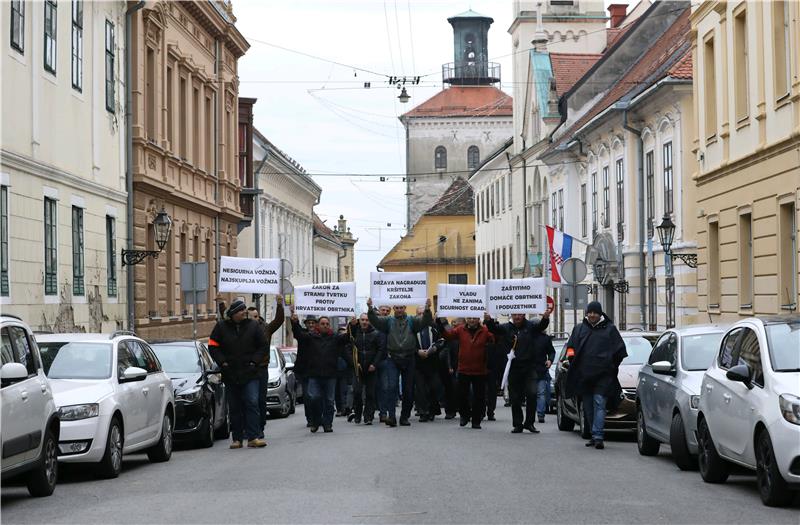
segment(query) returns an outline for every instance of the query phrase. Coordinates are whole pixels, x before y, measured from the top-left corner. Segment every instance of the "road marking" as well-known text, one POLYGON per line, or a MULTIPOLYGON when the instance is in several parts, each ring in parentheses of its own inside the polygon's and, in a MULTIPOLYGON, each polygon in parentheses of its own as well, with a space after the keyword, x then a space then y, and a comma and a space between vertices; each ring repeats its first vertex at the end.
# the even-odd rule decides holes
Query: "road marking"
POLYGON ((351 517, 358 518, 365 518, 388 517, 413 516, 418 515, 422 515, 427 514, 427 511, 417 511, 413 512, 398 513, 380 514, 375 514, 355 515, 351 517))

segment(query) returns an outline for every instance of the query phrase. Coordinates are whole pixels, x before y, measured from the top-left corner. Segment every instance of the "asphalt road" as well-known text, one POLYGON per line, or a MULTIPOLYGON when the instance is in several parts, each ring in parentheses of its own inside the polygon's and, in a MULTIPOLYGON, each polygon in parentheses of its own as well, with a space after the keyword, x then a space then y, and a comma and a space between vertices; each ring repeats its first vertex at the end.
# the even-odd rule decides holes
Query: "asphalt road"
POLYGON ((790 509, 771 509, 760 504, 753 474, 733 475, 725 485, 705 485, 697 472, 680 472, 672 463, 667 446, 658 458, 639 457, 633 437, 610 437, 603 452, 585 448, 577 433, 558 432, 553 415, 541 426, 542 434, 510 434, 510 409, 498 407, 498 422, 484 422, 482 431, 459 427, 457 420, 419 423, 412 417, 412 427, 354 426, 337 417, 332 434, 309 434, 300 407, 298 413, 285 420, 271 420, 268 424, 268 448, 229 450, 225 441, 218 441, 212 449, 178 449, 168 463, 150 464, 144 455, 127 456, 121 476, 117 480, 99 481, 80 468, 62 469, 55 495, 48 498, 29 498, 24 487, 3 484, 1 513, 2 523, 369 523, 689 523, 792 523, 800 523, 800 500, 790 509))

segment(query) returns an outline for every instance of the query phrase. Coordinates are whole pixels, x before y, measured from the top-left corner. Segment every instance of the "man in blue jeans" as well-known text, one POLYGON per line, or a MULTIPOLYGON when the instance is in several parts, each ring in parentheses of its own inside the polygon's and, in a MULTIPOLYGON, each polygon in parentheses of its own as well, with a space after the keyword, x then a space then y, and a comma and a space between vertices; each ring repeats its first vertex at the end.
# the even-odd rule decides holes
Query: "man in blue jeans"
MULTIPOLYGON (((379 421, 385 424, 388 417, 387 399, 388 381, 386 369, 386 359, 382 359, 377 366, 376 398, 379 415, 379 421)), ((388 316, 391 312, 391 307, 382 305, 378 307, 378 315, 383 317, 388 316)), ((377 334, 380 339, 381 346, 385 349, 386 343, 386 334, 377 330, 377 334)))
POLYGON ((549 370, 548 370, 544 378, 538 380, 537 387, 537 407, 538 423, 544 423, 551 396, 551 376, 549 370))
POLYGON ((591 438, 585 446, 604 449, 604 427, 606 411, 615 409, 619 402, 621 388, 617 377, 620 363, 627 355, 625 344, 618 330, 607 316, 603 313, 601 303, 594 301, 587 305, 586 316, 582 323, 575 327, 567 343, 567 356, 572 356, 569 363, 564 395, 568 397, 581 397, 586 421, 591 429, 591 438))
POLYGON ((265 447, 267 443, 258 437, 261 430, 258 401, 259 395, 259 374, 258 364, 262 362, 270 350, 263 330, 257 322, 247 317, 247 309, 244 301, 236 300, 230 306, 227 313, 227 319, 216 324, 209 338, 209 346, 212 357, 222 370, 222 378, 226 386, 226 390, 232 436, 231 449, 242 448, 243 438, 248 441, 247 446, 253 448, 265 447))

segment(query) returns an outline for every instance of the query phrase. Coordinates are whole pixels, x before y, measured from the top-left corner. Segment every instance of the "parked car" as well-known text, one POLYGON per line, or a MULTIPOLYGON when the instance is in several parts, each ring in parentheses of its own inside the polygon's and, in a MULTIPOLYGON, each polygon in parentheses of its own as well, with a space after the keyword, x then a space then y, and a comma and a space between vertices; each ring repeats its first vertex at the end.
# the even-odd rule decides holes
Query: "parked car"
POLYGON ((637 390, 637 442, 639 453, 648 456, 656 455, 662 442, 670 445, 673 460, 681 470, 695 469, 697 465, 697 445, 695 434, 700 395, 700 389, 704 372, 708 369, 717 353, 724 330, 721 326, 706 326, 670 329, 663 333, 653 349, 647 362, 640 368, 637 390))
POLYGON ((175 400, 175 421, 174 436, 176 440, 194 440, 204 447, 212 447, 216 438, 227 438, 229 434, 229 423, 225 391, 218 368, 212 359, 205 344, 192 340, 152 342, 151 346, 165 371, 172 381, 175 400))
MULTIPOLYGON (((616 430, 633 431, 636 427, 636 387, 639 369, 647 360, 653 347, 650 341, 653 334, 648 332, 622 331, 621 335, 625 343, 628 356, 624 359, 619 368, 618 379, 622 388, 622 400, 615 411, 607 413, 605 423, 606 430, 616 430)), ((587 440, 590 436, 590 429, 583 411, 581 399, 569 398, 563 395, 568 368, 563 365, 567 359, 566 353, 567 347, 566 342, 562 348, 557 359, 558 365, 556 370, 555 387, 557 397, 556 414, 558 429, 564 431, 572 431, 577 423, 580 430, 581 436, 587 440)))
POLYGON ((3 422, 0 428, 0 447, 2 451, 2 481, 14 476, 24 475, 30 495, 39 497, 52 495, 57 482, 58 464, 57 460, 60 431, 60 420, 50 384, 42 367, 42 360, 34 336, 27 324, 17 317, 6 314, 0 316, 0 348, 2 355, 2 367, 0 371, 0 401, 3 422))
POLYGON ((705 482, 722 484, 729 475, 730 462, 756 471, 758 488, 763 503, 770 506, 784 506, 789 504, 800 487, 800 315, 746 318, 735 323, 724 335, 716 358, 703 377, 697 424, 699 470, 705 482))
POLYGON ((99 476, 109 478, 117 477, 122 472, 122 455, 144 450, 152 462, 168 461, 171 457, 175 416, 173 391, 170 379, 163 371, 156 355, 147 343, 130 332, 116 332, 111 334, 55 334, 38 336, 39 344, 46 350, 50 363, 47 375, 51 383, 61 422, 58 461, 70 463, 94 463, 99 476))
MULTIPOLYGON (((279 349, 284 355, 288 364, 290 362, 295 366, 297 359, 297 347, 280 347, 279 349)), ((303 392, 302 383, 295 374, 295 394, 294 398, 296 403, 302 403, 303 399, 303 392)))
POLYGON ((270 415, 274 416, 287 417, 291 414, 295 413, 296 400, 295 395, 295 386, 296 380, 293 372, 294 364, 286 362, 282 352, 278 351, 273 345, 270 349, 269 377, 267 395, 267 407, 270 415))
MULTIPOLYGON (((551 364, 549 371, 550 381, 546 393, 547 401, 547 413, 556 413, 557 398, 555 384, 559 360, 555 359, 551 364)), ((554 348, 557 352, 566 345, 569 335, 563 332, 560 332, 552 335, 552 343, 554 348)))

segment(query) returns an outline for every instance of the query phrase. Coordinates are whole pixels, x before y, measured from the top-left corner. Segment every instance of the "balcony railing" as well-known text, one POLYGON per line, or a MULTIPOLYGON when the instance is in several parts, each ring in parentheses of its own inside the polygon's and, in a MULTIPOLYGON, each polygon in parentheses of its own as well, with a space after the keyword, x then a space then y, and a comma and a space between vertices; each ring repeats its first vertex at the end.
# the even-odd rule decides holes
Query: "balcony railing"
POLYGON ((499 63, 490 62, 486 64, 477 62, 470 64, 459 64, 451 63, 443 64, 442 71, 443 81, 455 85, 482 85, 495 83, 499 83, 501 78, 501 69, 499 63))

